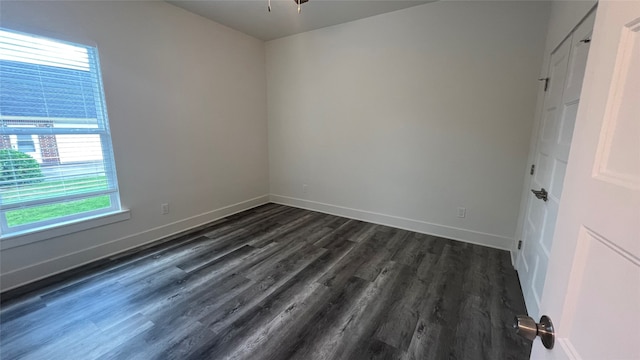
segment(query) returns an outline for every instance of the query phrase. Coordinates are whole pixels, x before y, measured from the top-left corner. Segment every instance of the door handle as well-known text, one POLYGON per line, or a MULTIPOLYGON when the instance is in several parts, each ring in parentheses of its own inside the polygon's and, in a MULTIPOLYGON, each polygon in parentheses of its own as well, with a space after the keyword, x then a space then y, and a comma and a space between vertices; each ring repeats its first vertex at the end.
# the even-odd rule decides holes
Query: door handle
POLYGON ((517 334, 530 341, 534 341, 537 336, 539 336, 545 348, 550 349, 554 348, 555 336, 554 328, 550 318, 544 314, 537 325, 531 317, 524 315, 517 315, 513 327, 517 334))
POLYGON ((543 188, 540 189, 542 190, 537 190, 531 189, 531 190, 536 197, 537 198, 542 200, 546 202, 548 199, 548 192, 543 188))

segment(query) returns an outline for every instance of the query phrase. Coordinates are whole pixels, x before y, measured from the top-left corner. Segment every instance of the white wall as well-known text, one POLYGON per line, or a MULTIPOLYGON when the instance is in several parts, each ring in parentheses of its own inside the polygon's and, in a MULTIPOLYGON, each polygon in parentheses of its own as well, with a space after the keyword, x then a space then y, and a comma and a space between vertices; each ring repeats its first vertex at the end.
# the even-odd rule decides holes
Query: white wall
POLYGON ((549 5, 545 2, 518 2, 449 1, 432 3, 267 42, 267 73, 269 136, 269 160, 272 200, 510 250, 514 240, 529 144, 535 109, 538 72, 542 62, 549 5), (456 217, 456 207, 466 207, 468 217, 461 219, 456 217))
MULTIPOLYGON (((542 65, 539 72, 539 78, 543 78, 547 77, 550 57, 552 53, 596 4, 597 0, 582 0, 580 1, 570 0, 568 1, 554 1, 551 3, 548 29, 543 53, 544 57, 542 65)), ((544 94, 542 82, 538 90, 534 128, 531 134, 529 153, 527 163, 523 170, 525 176, 517 227, 516 238, 512 246, 512 259, 515 265, 515 256, 518 250, 517 245, 518 241, 523 238, 522 234, 527 205, 531 198, 530 186, 531 178, 529 174, 530 166, 534 160, 540 121, 543 108, 544 94)))
POLYGON ((216 218, 267 201, 268 190, 265 57, 263 42, 163 2, 100 1, 76 2, 1 1, 0 26, 83 43, 95 42, 99 50, 123 207, 131 209, 131 220, 0 251, 0 285, 3 290, 201 224, 216 218), (160 203, 170 202, 170 215, 160 215, 160 203))

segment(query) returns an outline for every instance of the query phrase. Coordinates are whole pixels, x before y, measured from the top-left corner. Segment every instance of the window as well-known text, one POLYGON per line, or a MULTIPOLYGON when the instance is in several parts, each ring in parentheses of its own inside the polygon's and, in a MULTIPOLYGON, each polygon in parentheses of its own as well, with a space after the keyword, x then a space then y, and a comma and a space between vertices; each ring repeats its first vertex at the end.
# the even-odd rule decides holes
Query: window
POLYGON ((35 152, 35 145, 31 135, 17 135, 17 143, 18 151, 23 152, 35 152))
POLYGON ((0 28, 0 236, 22 233, 119 211, 120 203, 110 135, 100 74, 97 48, 54 40, 0 28))

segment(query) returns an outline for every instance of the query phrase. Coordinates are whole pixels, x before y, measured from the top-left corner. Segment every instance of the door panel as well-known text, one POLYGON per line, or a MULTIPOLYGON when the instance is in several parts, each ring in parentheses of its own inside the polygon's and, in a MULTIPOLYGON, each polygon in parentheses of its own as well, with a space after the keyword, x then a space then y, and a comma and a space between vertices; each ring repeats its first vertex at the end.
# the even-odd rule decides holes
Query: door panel
POLYGON ((577 111, 580 101, 580 92, 589 43, 579 41, 589 37, 593 24, 593 15, 586 19, 551 55, 549 73, 550 82, 548 91, 544 101, 542 123, 536 150, 536 170, 530 185, 532 189, 544 188, 549 192, 548 201, 544 202, 530 195, 525 219, 523 245, 518 262, 518 270, 528 311, 530 315, 536 318, 540 315, 538 311, 543 291, 556 221, 558 206, 562 193, 565 174, 577 111))
POLYGON ((540 310, 553 319, 556 329, 556 349, 545 350, 539 342, 534 343, 532 359, 640 359, 640 243, 640 100, 640 1, 599 1, 597 16, 582 94, 582 104, 579 108, 554 239, 540 310))
POLYGON ((579 254, 584 258, 580 260, 580 269, 576 268, 576 272, 582 273, 575 277, 578 285, 576 296, 580 298, 575 304, 573 326, 576 330, 571 340, 572 348, 580 353, 584 353, 586 358, 599 359, 640 359, 640 352, 636 349, 634 358, 629 355, 634 353, 633 349, 625 346, 625 344, 640 348, 635 344, 640 338, 636 329, 640 321, 640 312, 638 308, 639 296, 620 296, 620 289, 628 288, 630 284, 636 284, 636 289, 640 282, 637 260, 630 258, 618 253, 619 249, 610 240, 599 235, 584 226, 580 232, 578 241, 580 245, 579 254), (597 324, 597 328, 613 331, 619 327, 636 331, 620 332, 611 346, 604 346, 598 341, 594 341, 593 335, 586 331, 579 331, 581 327, 593 326, 597 324), (615 316, 609 311, 602 310, 609 309, 616 313, 622 309, 634 310, 627 313, 620 312, 619 316, 615 316))

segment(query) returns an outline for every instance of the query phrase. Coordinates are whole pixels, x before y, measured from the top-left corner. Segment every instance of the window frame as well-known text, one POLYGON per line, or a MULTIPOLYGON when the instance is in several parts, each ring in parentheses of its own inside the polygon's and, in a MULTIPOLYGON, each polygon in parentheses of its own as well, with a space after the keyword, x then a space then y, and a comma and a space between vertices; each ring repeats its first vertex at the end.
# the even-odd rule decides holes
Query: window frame
MULTIPOLYGON (((98 49, 97 45, 89 45, 23 31, 0 27, 4 31, 68 45, 86 48, 89 53, 89 70, 95 78, 95 84, 97 91, 94 95, 95 101, 100 103, 95 118, 90 118, 97 123, 97 127, 63 127, 59 128, 51 127, 44 128, 34 127, 0 127, 0 135, 30 135, 36 148, 33 136, 44 135, 98 135, 100 139, 103 163, 109 170, 105 172, 108 189, 68 195, 60 195, 52 197, 6 204, 0 204, 0 240, 27 238, 18 241, 18 246, 35 241, 39 241, 43 238, 42 233, 51 230, 62 235, 113 222, 129 219, 129 210, 123 209, 121 205, 117 174, 103 81, 98 49), (10 227, 7 222, 6 212, 19 209, 26 209, 45 205, 49 205, 77 200, 94 198, 100 196, 109 196, 110 206, 98 209, 47 219, 10 227), (86 225, 77 225, 85 221, 86 225), (93 226, 89 223, 99 224, 93 226)), ((5 116, 0 114, 0 121, 15 119, 36 121, 42 119, 49 121, 62 120, 66 118, 29 116, 5 116)), ((81 118, 68 118, 71 122, 81 120, 81 118)), ((0 248, 6 248, 4 241, 0 248)))

